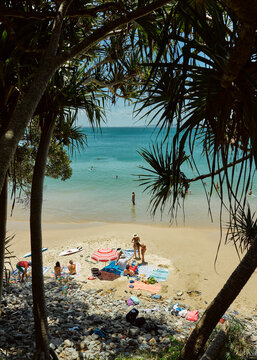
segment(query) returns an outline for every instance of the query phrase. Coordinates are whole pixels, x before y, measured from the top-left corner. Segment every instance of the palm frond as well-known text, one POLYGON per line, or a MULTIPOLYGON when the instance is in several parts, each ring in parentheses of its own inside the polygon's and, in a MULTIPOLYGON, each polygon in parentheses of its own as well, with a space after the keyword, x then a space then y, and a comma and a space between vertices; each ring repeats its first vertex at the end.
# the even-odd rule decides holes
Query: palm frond
POLYGON ((248 249, 257 235, 257 219, 254 212, 253 214, 248 203, 247 209, 241 208, 243 207, 238 208, 237 212, 233 216, 233 224, 229 223, 227 227, 228 229, 226 241, 233 241, 237 246, 240 250, 242 252, 248 249))
POLYGON ((141 169, 148 173, 139 174, 139 179, 140 185, 145 187, 144 191, 147 191, 150 195, 150 202, 151 212, 154 216, 158 208, 163 212, 166 205, 169 204, 171 213, 172 215, 176 200, 180 198, 183 199, 189 187, 188 179, 184 173, 180 170, 180 166, 189 159, 185 154, 177 153, 174 163, 172 160, 172 153, 168 145, 164 146, 162 142, 159 146, 158 142, 155 146, 154 144, 148 149, 142 149, 138 152, 151 168, 140 166, 141 169), (179 169, 179 173, 175 172, 179 169))

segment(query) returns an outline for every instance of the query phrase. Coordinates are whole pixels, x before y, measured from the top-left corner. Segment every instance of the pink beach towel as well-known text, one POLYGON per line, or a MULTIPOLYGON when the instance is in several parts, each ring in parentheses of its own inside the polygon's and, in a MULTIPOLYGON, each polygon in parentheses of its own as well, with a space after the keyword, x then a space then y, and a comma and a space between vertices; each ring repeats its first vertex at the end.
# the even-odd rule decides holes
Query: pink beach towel
POLYGON ((146 284, 142 282, 138 281, 135 281, 133 285, 134 285, 134 289, 143 290, 150 291, 148 292, 154 293, 158 293, 160 291, 161 287, 161 285, 157 284, 146 284))

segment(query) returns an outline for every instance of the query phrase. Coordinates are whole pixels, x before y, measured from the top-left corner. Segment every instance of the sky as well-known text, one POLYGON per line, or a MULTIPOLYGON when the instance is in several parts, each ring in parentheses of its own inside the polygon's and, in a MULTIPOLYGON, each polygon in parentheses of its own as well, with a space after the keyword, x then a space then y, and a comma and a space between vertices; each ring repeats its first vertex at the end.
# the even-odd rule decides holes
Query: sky
MULTIPOLYGON (((116 105, 108 106, 106 113, 106 124, 102 124, 102 127, 144 127, 151 118, 140 119, 141 113, 140 117, 133 114, 134 105, 124 105, 124 100, 118 100, 116 105)), ((83 127, 89 126, 89 123, 84 112, 80 112, 78 117, 78 121, 77 125, 83 127)))

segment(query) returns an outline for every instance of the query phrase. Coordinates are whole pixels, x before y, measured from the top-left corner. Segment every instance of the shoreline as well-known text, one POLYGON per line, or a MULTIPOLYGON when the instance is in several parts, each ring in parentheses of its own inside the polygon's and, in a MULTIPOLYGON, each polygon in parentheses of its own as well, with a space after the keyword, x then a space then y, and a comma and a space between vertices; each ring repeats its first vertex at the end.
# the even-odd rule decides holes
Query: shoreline
MULTIPOLYGON (((86 288, 103 288, 107 289, 111 287, 117 288, 116 296, 124 295, 124 291, 129 289, 127 278, 121 277, 113 281, 87 280, 91 273, 91 268, 96 266, 101 269, 105 265, 97 263, 91 259, 92 253, 99 248, 109 247, 131 249, 132 245, 131 240, 133 233, 138 233, 141 239, 141 243, 145 243, 147 247, 145 257, 148 264, 157 267, 161 265, 169 270, 168 280, 159 283, 161 287, 161 294, 163 298, 173 297, 175 302, 184 303, 196 309, 205 309, 207 305, 217 294, 229 276, 238 264, 237 256, 232 244, 224 245, 222 242, 215 270, 214 261, 220 234, 220 228, 193 228, 189 227, 161 226, 153 224, 99 222, 82 223, 42 223, 43 241, 42 246, 49 249, 43 253, 44 266, 52 268, 46 276, 50 277, 50 273, 56 261, 60 261, 64 267, 70 259, 81 264, 81 272, 76 281, 87 281, 86 288), (74 248, 82 245, 83 251, 68 257, 62 257, 58 254, 65 249, 74 248), (189 296, 190 291, 197 291, 201 294, 197 296, 189 296), (182 292, 181 296, 177 295, 182 292)), ((10 249, 21 261, 24 254, 30 251, 29 223, 25 221, 8 220, 8 234, 16 234, 10 249)), ((257 307, 257 289, 256 285, 257 275, 255 272, 230 308, 244 313, 253 313, 257 307)), ((16 259, 11 263, 15 266, 16 259)))

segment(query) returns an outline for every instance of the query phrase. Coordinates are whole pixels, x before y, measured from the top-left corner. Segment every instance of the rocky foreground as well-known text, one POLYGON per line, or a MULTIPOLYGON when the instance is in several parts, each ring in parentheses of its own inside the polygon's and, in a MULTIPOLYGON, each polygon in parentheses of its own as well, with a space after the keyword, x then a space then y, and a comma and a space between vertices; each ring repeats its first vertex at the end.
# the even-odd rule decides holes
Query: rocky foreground
MULTIPOLYGON (((116 298, 115 289, 101 290, 88 289, 86 282, 78 283, 74 281, 66 284, 58 281, 47 280, 45 287, 50 339, 50 345, 60 359, 112 359, 121 354, 126 356, 143 353, 158 353, 170 347, 170 335, 179 340, 184 341, 196 323, 171 313, 174 303, 178 301, 172 298, 165 300, 155 300, 148 296, 137 293, 140 303, 135 306, 139 311, 139 317, 143 317, 147 320, 142 327, 133 326, 126 321, 126 314, 133 308, 127 305, 127 300, 131 295, 129 289, 125 290, 123 298, 116 298)), ((21 284, 12 284, 4 289, 3 298, 4 309, 0 322, 0 359, 31 359, 35 350, 31 282, 21 284)), ((246 324, 246 333, 247 341, 253 345, 253 352, 257 347, 257 316, 249 317, 245 316, 243 320, 246 324)), ((199 310, 199 315, 204 311, 199 310)))

